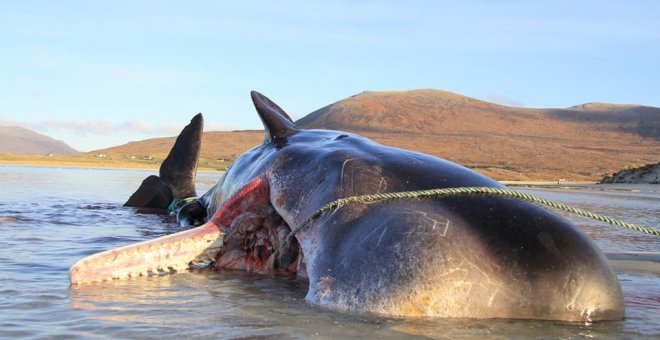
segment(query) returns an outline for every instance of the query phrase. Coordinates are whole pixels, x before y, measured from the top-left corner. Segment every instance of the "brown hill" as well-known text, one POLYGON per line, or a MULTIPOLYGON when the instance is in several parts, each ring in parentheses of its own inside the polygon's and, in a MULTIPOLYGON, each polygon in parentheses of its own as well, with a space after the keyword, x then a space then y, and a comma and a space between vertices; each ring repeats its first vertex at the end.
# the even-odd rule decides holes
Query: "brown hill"
POLYGON ((604 129, 616 132, 628 132, 637 134, 643 137, 660 138, 660 108, 635 105, 620 105, 601 103, 591 103, 574 106, 566 109, 537 109, 510 107, 487 102, 444 91, 434 90, 417 90, 398 92, 364 92, 322 108, 297 121, 298 125, 306 128, 319 127, 330 129, 366 132, 409 133, 429 134, 448 133, 527 135, 557 137, 571 136, 578 129, 604 129))
POLYGON ((13 126, 0 126, 0 152, 7 152, 17 154, 56 154, 60 155, 76 153, 77 151, 65 143, 42 134, 24 128, 13 126))
MULTIPOLYGON (((220 170, 224 170, 239 155, 262 142, 264 138, 264 132, 257 130, 246 130, 244 131, 217 131, 205 132, 203 135, 199 166, 203 168, 220 170)), ((160 161, 165 159, 169 151, 174 144, 176 137, 164 137, 131 142, 126 144, 106 149, 90 152, 90 154, 101 155, 118 158, 136 157, 139 161, 147 159, 151 164, 158 165, 160 161)))
POLYGON ((448 92, 435 90, 419 90, 400 92, 365 92, 327 106, 312 113, 296 122, 303 127, 321 127, 361 133, 381 143, 429 153, 473 168, 499 179, 554 179, 593 180, 629 164, 642 164, 655 161, 660 158, 660 109, 636 105, 586 104, 566 109, 536 109, 509 107, 486 102, 448 92))
MULTIPOLYGON (((467 166, 498 179, 539 179, 596 180, 627 165, 656 162, 660 157, 660 109, 645 106, 592 103, 564 109, 536 109, 509 107, 486 102, 452 93, 435 90, 418 90, 399 92, 364 92, 322 108, 295 122, 301 127, 343 130, 362 134, 383 144, 429 153, 467 166)), ((218 159, 234 160, 235 156, 261 142, 263 132, 251 131, 207 132, 204 136, 201 165, 213 166, 222 164, 218 159)), ((175 139, 167 138, 132 143, 102 151, 110 153, 134 154, 149 153, 163 158, 175 139)))

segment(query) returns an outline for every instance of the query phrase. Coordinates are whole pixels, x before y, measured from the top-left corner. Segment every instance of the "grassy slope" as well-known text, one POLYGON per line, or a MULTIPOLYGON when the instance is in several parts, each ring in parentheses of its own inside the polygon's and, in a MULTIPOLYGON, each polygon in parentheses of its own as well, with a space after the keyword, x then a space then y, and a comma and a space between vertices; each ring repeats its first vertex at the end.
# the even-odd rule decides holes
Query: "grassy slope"
POLYGON ((419 90, 400 92, 365 92, 319 109, 297 122, 300 126, 309 127, 318 126, 361 133, 381 143, 424 152, 468 166, 497 179, 551 179, 596 180, 627 165, 653 162, 660 158, 660 109, 635 105, 588 104, 566 109, 538 109, 507 107, 443 91, 433 90, 419 90))
MULTIPOLYGON (((21 155, 9 153, 0 153, 0 164, 14 164, 29 165, 75 167, 110 168, 145 169, 157 170, 175 141, 175 137, 166 137, 134 142, 102 150, 65 156, 61 155, 50 156, 38 155, 21 155), (102 154, 106 157, 96 157, 102 154)), ((260 143, 263 139, 263 131, 235 131, 231 132, 208 132, 204 133, 198 171, 224 171, 236 157, 248 149, 260 143)))

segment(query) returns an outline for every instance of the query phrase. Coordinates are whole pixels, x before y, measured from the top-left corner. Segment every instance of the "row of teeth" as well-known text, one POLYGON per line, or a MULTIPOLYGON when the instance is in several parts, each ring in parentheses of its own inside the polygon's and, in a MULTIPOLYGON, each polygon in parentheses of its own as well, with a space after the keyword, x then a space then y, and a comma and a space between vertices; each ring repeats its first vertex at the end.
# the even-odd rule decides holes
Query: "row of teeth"
MULTIPOLYGON (((201 259, 197 261, 192 261, 187 264, 183 264, 171 265, 167 267, 157 267, 154 269, 148 269, 142 272, 130 272, 123 275, 114 275, 111 277, 100 280, 95 280, 89 282, 91 283, 95 283, 114 280, 118 279, 122 279, 133 278, 143 276, 154 276, 165 275, 174 273, 190 269, 190 270, 203 269, 208 267, 213 264, 213 261, 209 259, 201 259)), ((82 280, 75 283, 78 284, 83 284, 82 280)))
POLYGON ((168 243, 163 243, 158 247, 154 244, 134 250, 128 250, 117 253, 104 254, 100 253, 90 257, 98 256, 102 258, 96 261, 92 259, 82 262, 74 267, 77 270, 91 270, 104 268, 109 266, 116 261, 122 261, 127 258, 135 256, 145 256, 151 253, 155 253, 161 263, 151 264, 156 267, 140 268, 133 268, 131 272, 122 272, 120 264, 113 272, 111 276, 97 280, 81 281, 74 282, 75 284, 90 283, 95 283, 117 279, 124 279, 142 276, 152 276, 168 274, 189 269, 200 269, 208 267, 213 263, 215 256, 220 249, 219 247, 213 247, 213 243, 218 241, 222 242, 222 237, 217 234, 209 234, 201 237, 197 236, 181 240, 168 243), (209 246, 195 259, 190 258, 178 259, 183 261, 176 263, 172 263, 178 255, 173 256, 168 250, 176 249, 181 246, 191 242, 198 242, 209 246), (166 249, 166 253, 159 252, 166 249))

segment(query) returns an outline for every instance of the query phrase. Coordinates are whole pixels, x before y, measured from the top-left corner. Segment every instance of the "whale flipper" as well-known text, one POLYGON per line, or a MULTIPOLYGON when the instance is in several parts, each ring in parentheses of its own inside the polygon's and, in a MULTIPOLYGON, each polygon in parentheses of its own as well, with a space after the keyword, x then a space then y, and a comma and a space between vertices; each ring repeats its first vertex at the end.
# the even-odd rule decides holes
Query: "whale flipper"
POLYGON ((167 157, 161 165, 158 176, 153 175, 146 178, 138 189, 123 206, 167 209, 171 202, 176 199, 192 197, 196 196, 195 180, 201 146, 203 127, 203 117, 201 113, 193 117, 190 123, 181 131, 167 157))
POLYGON ((174 199, 192 197, 196 196, 195 184, 195 180, 201 146, 203 127, 203 118, 201 112, 193 117, 190 123, 181 132, 167 157, 163 162, 160 168, 159 175, 163 182, 167 184, 172 191, 174 199))
POLYGON ((172 192, 166 184, 156 175, 151 175, 144 179, 144 180, 140 186, 124 205, 124 206, 159 209, 166 209, 173 200, 172 192))

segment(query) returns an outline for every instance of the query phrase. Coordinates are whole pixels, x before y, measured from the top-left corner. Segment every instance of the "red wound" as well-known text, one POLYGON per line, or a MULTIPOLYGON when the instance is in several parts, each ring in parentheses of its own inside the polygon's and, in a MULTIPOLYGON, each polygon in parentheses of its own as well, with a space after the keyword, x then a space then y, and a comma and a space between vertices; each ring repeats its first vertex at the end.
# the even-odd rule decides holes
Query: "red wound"
POLYGON ((212 222, 221 228, 228 228, 234 219, 245 211, 259 209, 259 208, 268 206, 269 194, 270 196, 268 181, 263 177, 257 177, 238 191, 227 200, 224 203, 212 219, 212 222))

